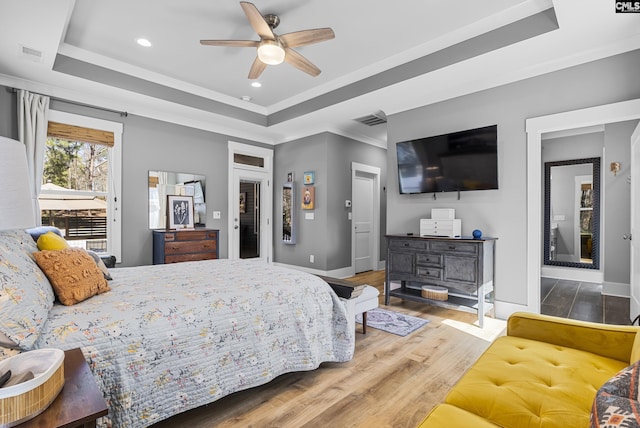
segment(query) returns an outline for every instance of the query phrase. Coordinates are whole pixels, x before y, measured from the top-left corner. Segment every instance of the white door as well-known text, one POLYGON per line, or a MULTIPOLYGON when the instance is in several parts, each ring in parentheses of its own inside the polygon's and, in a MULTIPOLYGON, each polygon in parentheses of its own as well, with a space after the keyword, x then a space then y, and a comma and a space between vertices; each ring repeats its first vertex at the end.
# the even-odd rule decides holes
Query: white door
POLYGON ((270 237, 269 232, 271 229, 269 212, 271 212, 270 197, 270 182, 267 172, 247 170, 240 168, 234 168, 232 190, 234 202, 230 208, 232 223, 232 228, 230 234, 231 246, 230 259, 236 259, 241 258, 241 250, 243 233, 258 233, 257 239, 258 245, 257 251, 258 257, 270 262, 269 249, 270 237), (253 183, 260 195, 251 202, 255 202, 260 205, 256 207, 251 204, 247 204, 247 201, 241 201, 247 192, 241 192, 241 183, 253 183), (251 230, 246 230, 246 224, 243 224, 242 218, 247 215, 247 206, 251 206, 251 215, 255 214, 255 220, 256 224, 251 226, 251 230))
POLYGON ((355 230, 355 272, 358 273, 374 269, 373 262, 373 247, 372 242, 373 238, 374 218, 374 177, 366 173, 360 172, 356 172, 353 190, 353 197, 352 205, 353 215, 353 226, 355 230))
POLYGON ((633 133, 631 140, 631 159, 630 168, 631 172, 630 185, 630 197, 631 213, 630 238, 631 258, 630 262, 631 268, 630 282, 631 287, 630 294, 630 319, 633 320, 640 315, 640 221, 638 217, 640 214, 640 175, 639 167, 640 169, 640 124, 633 133))
POLYGON ((258 234, 257 241, 259 245, 258 252, 259 258, 272 262, 272 234, 271 219, 273 194, 271 185, 273 172, 273 150, 235 142, 229 140, 228 145, 228 229, 228 259, 240 259, 242 221, 240 206, 241 182, 249 182, 254 183, 260 194, 254 201, 260 205, 254 208, 257 212, 255 229, 258 234))

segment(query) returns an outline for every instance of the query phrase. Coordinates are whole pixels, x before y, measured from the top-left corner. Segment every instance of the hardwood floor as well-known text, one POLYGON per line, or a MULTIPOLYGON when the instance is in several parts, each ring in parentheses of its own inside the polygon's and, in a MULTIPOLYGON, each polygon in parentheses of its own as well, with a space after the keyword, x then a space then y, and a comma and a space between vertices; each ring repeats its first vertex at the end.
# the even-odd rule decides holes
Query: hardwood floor
MULTIPOLYGON (((399 312, 428 319, 430 323, 405 338, 370 328, 364 336, 358 323, 354 359, 345 363, 324 363, 317 370, 285 374, 265 385, 233 394, 208 405, 155 424, 153 428, 180 427, 356 427, 416 427, 432 408, 442 400, 450 388, 487 347, 493 339, 503 333, 506 322, 488 318, 484 329, 477 328, 477 317, 473 314, 409 302, 392 297, 389 308, 399 312)), ((383 308, 383 292, 384 271, 362 273, 349 279, 361 284, 375 285, 381 292, 379 305, 383 308)))

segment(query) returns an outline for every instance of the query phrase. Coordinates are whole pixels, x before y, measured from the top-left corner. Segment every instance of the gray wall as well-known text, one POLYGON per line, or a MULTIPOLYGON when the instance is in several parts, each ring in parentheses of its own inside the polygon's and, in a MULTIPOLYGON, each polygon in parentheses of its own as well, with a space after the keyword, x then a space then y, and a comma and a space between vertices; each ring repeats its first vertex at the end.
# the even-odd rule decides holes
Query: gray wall
MULTIPOLYGON (((323 271, 329 271, 351 266, 351 222, 348 218, 349 209, 345 208, 344 201, 351 198, 351 163, 356 162, 381 168, 381 183, 386 182, 386 150, 330 133, 323 133, 276 146, 275 151, 275 167, 274 218, 279 219, 282 214, 281 207, 282 189, 280 184, 286 181, 288 172, 294 172, 295 182, 296 245, 286 245, 281 242, 282 226, 279 222, 275 222, 274 233, 274 261, 285 264, 301 266, 323 271), (301 200, 302 178, 305 171, 315 171, 315 210, 301 210, 301 200), (315 220, 305 220, 305 213, 313 212, 315 220), (309 257, 312 253, 315 257, 315 262, 310 264, 309 257)), ((384 238, 386 224, 385 195, 381 185, 381 242, 384 238)), ((384 259, 385 251, 381 248, 381 259, 384 259)))
MULTIPOLYGON (((640 67, 640 56, 638 50, 598 61, 430 105, 388 117, 388 131, 387 232, 392 233, 419 232, 419 219, 429 215, 431 208, 456 208, 456 218, 462 219, 463 234, 468 235, 475 228, 483 230, 485 236, 499 237, 496 246, 495 296, 498 301, 527 305, 526 228, 527 209, 526 198, 526 141, 525 122, 528 118, 632 99, 640 98, 640 81, 637 77, 637 71, 640 67), (463 192, 459 201, 454 193, 440 194, 433 201, 433 195, 399 195, 398 190, 395 143, 405 140, 483 126, 498 124, 499 190, 463 192)), ((528 209, 542 209, 539 205, 528 209)))
POLYGON ((630 245, 628 240, 623 240, 622 235, 630 233, 630 185, 627 179, 630 173, 630 138, 639 121, 635 120, 605 125, 605 158, 602 166, 603 182, 603 196, 602 205, 604 209, 604 247, 603 258, 605 283, 630 284, 630 245), (621 163, 621 171, 616 175, 610 172, 610 164, 613 160, 621 163))
POLYGON ((630 188, 627 179, 630 172, 630 149, 629 144, 631 135, 639 122, 635 120, 604 125, 604 132, 553 139, 543 140, 543 162, 555 160, 562 160, 589 157, 602 157, 601 168, 601 211, 602 215, 601 244, 601 270, 603 270, 606 292, 606 284, 611 283, 628 285, 630 281, 630 254, 629 241, 623 240, 622 236, 629 233, 630 215, 630 188), (616 175, 610 172, 610 163, 615 161, 621 162, 621 171, 616 175))
MULTIPOLYGON (((71 113, 123 123, 122 162, 122 194, 121 198, 122 220, 122 266, 152 264, 152 235, 148 225, 148 170, 161 170, 206 175, 206 227, 220 229, 220 257, 227 257, 228 240, 227 225, 228 172, 227 159, 228 153, 227 145, 229 140, 265 147, 266 145, 223 135, 133 115, 125 117, 95 109, 78 106, 52 100, 50 108, 71 113), (213 220, 212 211, 221 211, 222 216, 220 220, 213 220)), ((15 95, 0 86, 0 135, 16 138, 16 101, 15 95)))

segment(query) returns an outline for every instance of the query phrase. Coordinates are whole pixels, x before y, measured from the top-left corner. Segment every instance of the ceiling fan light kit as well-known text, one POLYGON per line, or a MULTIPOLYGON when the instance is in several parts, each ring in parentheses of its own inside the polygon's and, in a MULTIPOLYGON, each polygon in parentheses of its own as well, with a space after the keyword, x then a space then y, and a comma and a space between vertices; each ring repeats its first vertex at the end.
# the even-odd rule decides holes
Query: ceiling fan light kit
POLYGON ((278 65, 285 61, 300 70, 314 77, 320 74, 321 70, 307 59, 292 48, 317 43, 332 39, 336 36, 331 28, 308 29, 289 33, 279 36, 273 32, 280 22, 279 16, 272 14, 262 15, 253 3, 241 1, 240 4, 251 26, 260 37, 260 41, 244 40, 200 40, 201 45, 236 47, 257 47, 257 56, 252 65, 248 75, 248 79, 257 79, 268 65, 278 65))
POLYGON ((257 53, 259 60, 268 65, 276 65, 280 64, 284 61, 285 57, 285 51, 279 41, 275 40, 263 40, 260 44, 257 49, 257 53))

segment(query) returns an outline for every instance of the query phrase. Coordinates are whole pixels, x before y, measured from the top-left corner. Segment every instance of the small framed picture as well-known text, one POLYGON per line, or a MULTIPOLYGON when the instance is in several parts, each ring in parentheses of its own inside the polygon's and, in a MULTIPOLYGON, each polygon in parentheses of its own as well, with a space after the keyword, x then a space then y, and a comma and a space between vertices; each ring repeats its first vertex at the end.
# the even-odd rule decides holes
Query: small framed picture
POLYGON ((303 184, 307 185, 311 185, 315 183, 315 176, 314 171, 308 171, 303 173, 303 184))
POLYGON ((302 190, 302 210, 313 210, 315 205, 315 186, 305 186, 302 190))
POLYGON ((287 182, 291 183, 292 182, 294 181, 294 172, 288 172, 287 175, 287 182))
POLYGON ((242 214, 246 213, 247 193, 248 192, 241 192, 239 196, 239 212, 242 214))
POLYGON ((168 229, 190 229, 194 228, 194 213, 193 196, 171 195, 167 195, 167 224, 168 229))

